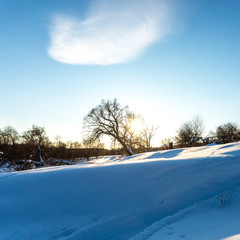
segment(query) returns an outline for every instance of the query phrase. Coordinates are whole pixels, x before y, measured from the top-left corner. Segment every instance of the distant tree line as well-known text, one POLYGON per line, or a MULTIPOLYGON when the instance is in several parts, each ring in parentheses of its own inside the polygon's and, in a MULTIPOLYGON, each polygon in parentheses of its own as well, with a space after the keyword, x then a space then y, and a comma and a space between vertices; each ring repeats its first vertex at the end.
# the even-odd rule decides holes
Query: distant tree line
POLYGON ((62 142, 59 136, 56 137, 54 142, 51 142, 47 136, 46 132, 44 128, 39 126, 33 125, 30 129, 20 134, 12 127, 8 126, 0 130, 0 166, 6 163, 15 166, 17 170, 27 169, 32 168, 49 165, 51 166, 54 165, 71 164, 83 159, 89 160, 93 157, 97 157, 107 155, 123 154, 117 149, 109 150, 104 148, 104 144, 99 141, 90 142, 85 139, 82 143, 78 142, 72 142, 70 141, 66 143, 62 142))
POLYGON ((129 155, 149 151, 184 147, 201 146, 214 142, 219 143, 226 143, 240 141, 240 130, 237 124, 231 122, 218 126, 215 131, 204 137, 204 121, 200 116, 196 116, 191 120, 183 123, 178 129, 174 138, 164 139, 161 146, 154 148, 152 146, 152 141, 159 127, 152 125, 149 127, 141 116, 129 110, 128 106, 121 106, 117 99, 113 100, 104 100, 97 106, 92 109, 83 120, 84 138, 82 142, 73 142, 69 141, 65 143, 61 141, 61 137, 57 136, 53 142, 50 141, 44 127, 34 125, 29 129, 20 134, 14 128, 10 126, 0 129, 0 166, 6 162, 15 166, 19 167, 20 170, 42 166, 51 165, 71 164, 82 159, 90 160, 92 158, 107 155, 121 155, 125 154, 129 155), (105 149, 102 140, 102 136, 108 136, 112 142, 112 150, 105 149))
POLYGON ((240 129, 236 123, 229 122, 225 124, 223 124, 217 127, 215 131, 211 131, 207 136, 203 137, 204 128, 204 124, 202 119, 200 116, 196 116, 190 121, 188 121, 182 124, 178 130, 174 140, 175 140, 175 147, 183 147, 200 146, 208 144, 213 143, 213 142, 218 144, 223 143, 221 144, 233 142, 240 141, 240 129))

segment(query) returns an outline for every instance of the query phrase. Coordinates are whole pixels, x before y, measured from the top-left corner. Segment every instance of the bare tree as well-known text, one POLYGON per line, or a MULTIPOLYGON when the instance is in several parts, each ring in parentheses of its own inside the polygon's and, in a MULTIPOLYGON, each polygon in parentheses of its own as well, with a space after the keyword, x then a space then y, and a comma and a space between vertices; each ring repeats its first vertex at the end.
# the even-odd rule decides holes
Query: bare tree
POLYGON ((136 140, 134 131, 131 127, 132 122, 136 117, 135 113, 130 112, 127 106, 123 107, 120 104, 115 98, 113 101, 107 100, 102 100, 101 104, 91 110, 88 115, 84 119, 84 128, 87 132, 87 136, 94 140, 100 139, 104 135, 108 135, 114 140, 118 141, 119 143, 127 153, 129 155, 134 155, 132 147, 136 140))
POLYGON ((158 127, 154 125, 149 126, 145 125, 145 126, 141 132, 143 139, 144 145, 146 148, 148 152, 151 148, 151 146, 152 140, 156 133, 158 129, 158 127))
POLYGON ((22 137, 27 144, 33 145, 37 147, 37 151, 39 154, 39 158, 41 163, 45 166, 45 163, 43 158, 41 146, 49 142, 47 135, 46 137, 46 133, 45 128, 34 125, 33 124, 32 128, 27 131, 23 132, 22 137))
POLYGON ((92 138, 87 138, 89 139, 83 139, 83 147, 90 148, 100 148, 104 149, 105 145, 104 147, 104 143, 103 143, 99 140, 94 140, 93 142, 92 138))
POLYGON ((0 143, 8 145, 15 145, 19 139, 19 135, 17 131, 12 127, 10 126, 8 126, 4 128, 0 133, 0 143))
POLYGON ((192 133, 194 138, 198 138, 201 137, 204 131, 204 122, 201 116, 198 115, 194 117, 191 121, 192 133))
POLYGON ((53 142, 54 146, 59 147, 60 147, 63 142, 62 141, 62 137, 59 135, 58 135, 53 139, 56 141, 53 142))
POLYGON ((196 144, 197 141, 202 138, 202 136, 204 129, 204 123, 201 117, 200 116, 196 116, 190 121, 186 122, 182 124, 177 132, 177 136, 175 138, 176 144, 180 146, 181 147, 188 147, 193 145, 196 144))
POLYGON ((33 145, 34 145, 38 146, 48 142, 48 137, 47 139, 45 128, 43 127, 35 126, 37 125, 32 125, 32 128, 27 131, 24 131, 22 135, 23 140, 28 144, 33 145))

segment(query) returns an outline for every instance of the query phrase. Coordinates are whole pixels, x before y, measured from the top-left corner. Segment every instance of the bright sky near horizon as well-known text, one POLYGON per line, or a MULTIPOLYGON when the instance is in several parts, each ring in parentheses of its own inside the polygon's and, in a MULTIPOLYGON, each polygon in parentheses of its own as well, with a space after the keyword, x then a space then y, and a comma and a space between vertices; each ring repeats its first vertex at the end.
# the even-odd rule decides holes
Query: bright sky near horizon
POLYGON ((239 109, 240 99, 240 63, 240 2, 236 0, 194 0, 168 0, 121 0, 50 0, 35 1, 29 0, 1 0, 0 5, 0 43, 1 55, 0 74, 1 102, 0 129, 10 124, 20 132, 27 130, 34 124, 46 127, 47 135, 52 139, 57 135, 61 135, 63 140, 81 141, 82 121, 84 116, 103 99, 117 98, 122 105, 129 105, 130 109, 143 116, 147 122, 157 124, 160 128, 154 145, 160 145, 160 139, 173 136, 182 122, 189 120, 196 115, 201 115, 205 122, 206 134, 220 124, 230 121, 240 124, 240 113, 239 109))

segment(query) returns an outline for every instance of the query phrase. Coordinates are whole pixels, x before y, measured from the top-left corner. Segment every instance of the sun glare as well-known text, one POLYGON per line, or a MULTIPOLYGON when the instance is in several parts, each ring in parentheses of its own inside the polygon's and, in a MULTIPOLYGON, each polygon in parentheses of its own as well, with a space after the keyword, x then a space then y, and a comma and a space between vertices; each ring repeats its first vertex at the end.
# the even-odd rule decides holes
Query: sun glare
POLYGON ((132 132, 134 133, 141 132, 139 131, 143 130, 144 126, 144 124, 142 120, 138 119, 134 119, 131 125, 131 127, 130 127, 132 132))

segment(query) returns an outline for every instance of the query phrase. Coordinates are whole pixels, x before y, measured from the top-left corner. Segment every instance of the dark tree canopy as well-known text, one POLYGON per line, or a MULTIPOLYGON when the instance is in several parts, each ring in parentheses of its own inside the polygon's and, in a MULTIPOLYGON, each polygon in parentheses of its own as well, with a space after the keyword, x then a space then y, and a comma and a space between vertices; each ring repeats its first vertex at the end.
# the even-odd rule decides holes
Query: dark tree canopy
POLYGON ((237 125, 237 124, 229 122, 229 123, 218 126, 216 132, 217 137, 221 142, 226 143, 230 142, 239 141, 240 139, 240 130, 237 125))
POLYGON ((36 147, 37 147, 36 152, 38 153, 40 162, 45 166, 45 164, 44 160, 41 146, 48 143, 49 141, 47 135, 46 137, 46 133, 45 128, 34 125, 33 124, 32 128, 27 131, 23 132, 23 133, 22 137, 27 144, 32 145, 36 147))
POLYGON ((19 135, 17 131, 12 127, 10 126, 5 127, 2 131, 0 129, 0 144, 15 145, 19 139, 19 135))
POLYGON ((35 125, 32 125, 32 128, 28 130, 23 132, 22 137, 27 144, 38 146, 48 143, 48 137, 46 136, 46 132, 44 127, 40 127, 35 125))
POLYGON ((186 122, 182 124, 177 132, 177 136, 175 138, 176 144, 181 147, 186 147, 193 146, 202 136, 204 130, 204 126, 202 118, 200 116, 196 116, 190 121, 186 122))

